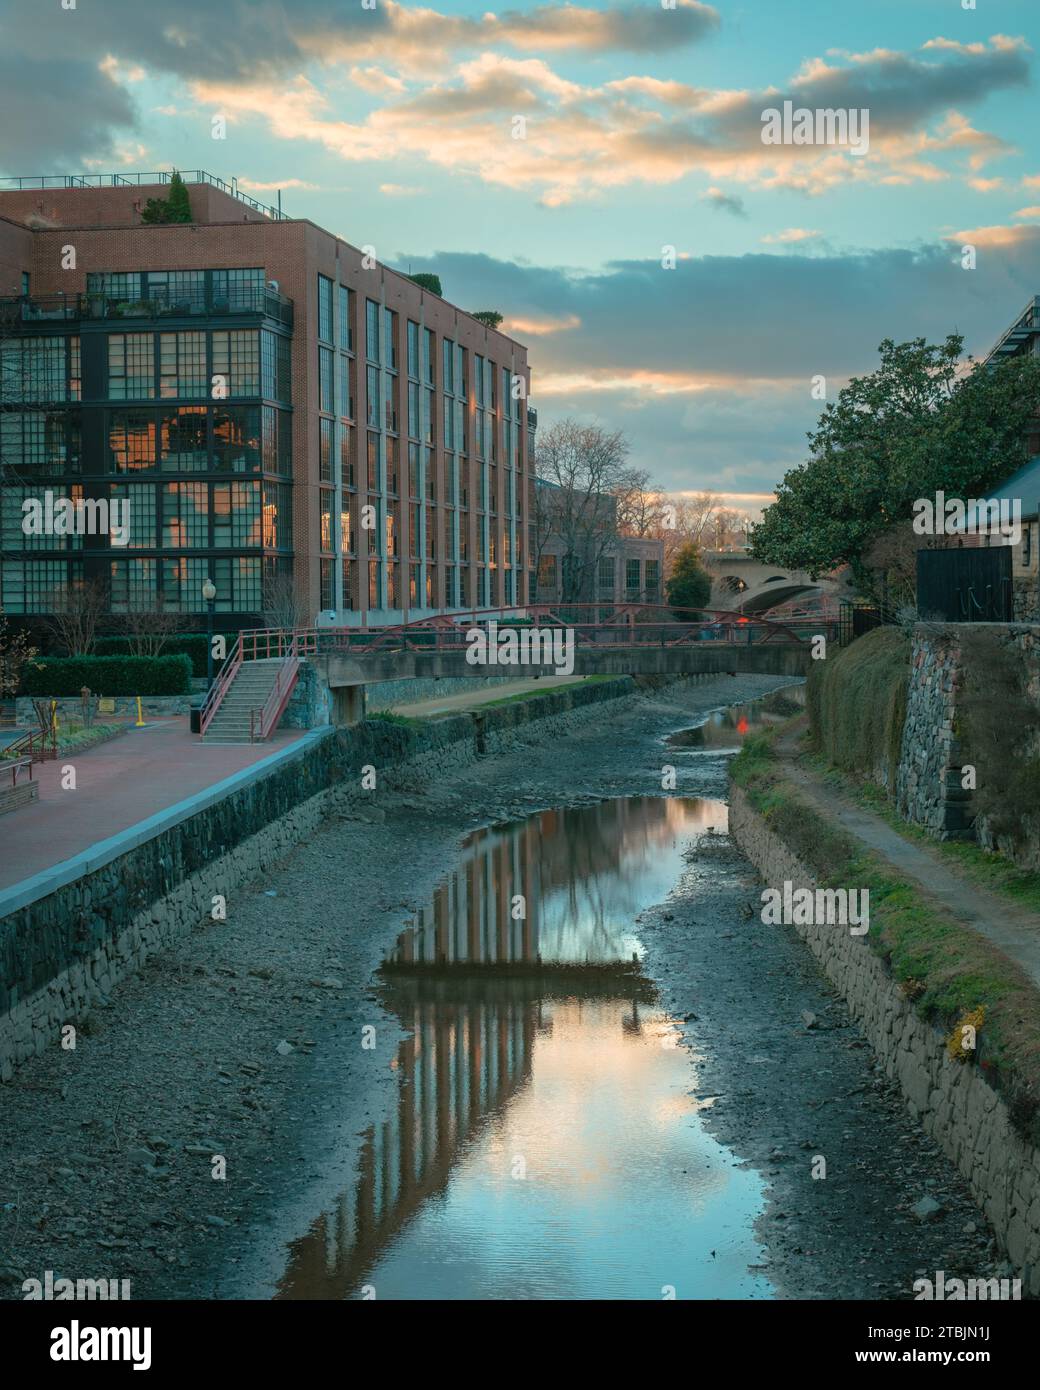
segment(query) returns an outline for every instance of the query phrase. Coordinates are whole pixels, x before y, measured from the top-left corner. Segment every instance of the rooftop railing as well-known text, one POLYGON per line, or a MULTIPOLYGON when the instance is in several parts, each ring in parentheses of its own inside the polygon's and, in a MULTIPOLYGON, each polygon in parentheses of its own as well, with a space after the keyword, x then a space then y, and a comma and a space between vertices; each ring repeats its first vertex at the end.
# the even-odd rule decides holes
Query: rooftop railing
MULTIPOLYGON (((0 191, 149 186, 169 184, 173 171, 162 170, 146 172, 76 175, 72 174, 19 176, 0 178, 0 191)), ((280 208, 267 207, 239 190, 237 178, 229 183, 203 170, 189 171, 178 171, 186 184, 207 184, 217 188, 272 220, 289 220, 280 208)))
POLYGON ((259 313, 291 328, 293 323, 293 301, 266 286, 237 286, 232 292, 224 295, 205 291, 151 293, 147 299, 125 300, 98 294, 62 294, 0 298, 0 318, 9 323, 13 320, 25 323, 100 319, 147 320, 159 318, 229 317, 259 313))

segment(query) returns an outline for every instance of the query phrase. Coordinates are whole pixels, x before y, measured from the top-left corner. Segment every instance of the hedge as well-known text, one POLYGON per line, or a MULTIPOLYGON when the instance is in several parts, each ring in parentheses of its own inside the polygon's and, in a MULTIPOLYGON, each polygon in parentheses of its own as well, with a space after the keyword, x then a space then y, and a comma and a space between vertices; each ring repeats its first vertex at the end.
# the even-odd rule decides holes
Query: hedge
POLYGON ((25 667, 19 693, 28 696, 62 697, 78 696, 84 686, 100 696, 137 695, 144 696, 188 694, 191 688, 192 662, 188 654, 182 654, 156 657, 103 656, 59 658, 44 658, 25 667))
MULTIPOLYGON (((207 655, 209 640, 205 633, 186 633, 171 638, 164 643, 162 655, 187 654, 192 660, 193 676, 207 677, 207 655)), ((96 654, 100 656, 131 656, 130 639, 125 636, 106 636, 97 638, 94 645, 96 654)), ((226 650, 230 652, 237 638, 237 633, 225 634, 226 650)), ((223 659, 214 658, 214 670, 219 671, 223 659)))

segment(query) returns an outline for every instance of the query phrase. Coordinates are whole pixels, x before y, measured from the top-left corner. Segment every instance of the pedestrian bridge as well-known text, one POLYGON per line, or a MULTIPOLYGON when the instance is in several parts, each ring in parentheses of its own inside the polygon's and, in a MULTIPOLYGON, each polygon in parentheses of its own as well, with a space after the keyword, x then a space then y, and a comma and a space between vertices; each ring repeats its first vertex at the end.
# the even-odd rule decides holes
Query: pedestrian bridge
POLYGON ((237 680, 239 689, 247 685, 251 663, 264 662, 263 705, 238 716, 250 739, 263 739, 277 726, 303 662, 311 663, 334 694, 337 722, 350 723, 363 717, 365 685, 385 681, 483 676, 517 679, 564 674, 677 676, 701 674, 756 674, 799 677, 807 674, 815 637, 836 638, 835 623, 811 618, 779 622, 727 610, 676 611, 660 605, 632 604, 539 605, 444 614, 396 625, 250 630, 241 634, 206 702, 203 733, 237 680))

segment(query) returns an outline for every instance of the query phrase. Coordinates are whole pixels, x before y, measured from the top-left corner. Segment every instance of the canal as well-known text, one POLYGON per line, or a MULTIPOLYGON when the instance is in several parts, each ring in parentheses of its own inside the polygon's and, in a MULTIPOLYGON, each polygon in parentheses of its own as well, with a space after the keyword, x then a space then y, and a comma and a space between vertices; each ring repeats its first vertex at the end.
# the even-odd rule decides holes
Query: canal
MULTIPOLYGON (((697 1055, 681 1043, 683 1021, 664 1010, 644 969, 639 917, 679 885, 700 841, 726 831, 727 807, 719 799, 687 796, 621 796, 592 805, 541 811, 523 820, 479 829, 465 840, 457 868, 443 879, 400 938, 379 975, 385 1000, 407 1033, 394 1064, 398 1090, 394 1113, 364 1136, 357 1179, 293 1246, 277 1297, 394 1299, 769 1298, 753 1227, 763 1208, 763 1181, 711 1135, 702 1120, 713 1099, 698 1095, 697 1055)), ((702 723, 664 739, 663 757, 735 750, 744 732, 789 712, 774 698, 715 711, 702 723)))

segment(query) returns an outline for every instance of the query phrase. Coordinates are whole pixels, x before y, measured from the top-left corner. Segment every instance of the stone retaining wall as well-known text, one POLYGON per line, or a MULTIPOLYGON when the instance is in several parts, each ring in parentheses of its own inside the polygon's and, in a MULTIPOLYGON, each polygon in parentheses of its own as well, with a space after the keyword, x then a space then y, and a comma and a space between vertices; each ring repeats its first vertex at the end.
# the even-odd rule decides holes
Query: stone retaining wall
MULTIPOLYGON (((1040 698, 1040 624, 919 624, 914 631, 907 707, 896 792, 898 811, 908 821, 925 827, 942 838, 976 839, 987 848, 998 848, 1025 868, 1040 866, 1040 839, 1035 826, 1017 842, 1001 839, 998 844, 978 810, 972 792, 961 785, 968 752, 957 737, 967 653, 964 644, 971 633, 993 633, 1002 644, 1019 649, 1025 659, 1027 689, 1022 693, 1035 704, 1040 698)), ((1009 729, 1010 747, 1017 731, 1009 729)), ((976 769, 976 777, 985 775, 985 769, 976 769)))
MULTIPOLYGON (((9 1080, 19 1062, 58 1043, 61 1025, 77 1020, 147 959, 211 916, 214 894, 228 898, 241 885, 285 856, 300 840, 317 832, 329 817, 362 800, 378 801, 379 792, 361 788, 362 768, 376 767, 378 789, 443 775, 479 756, 477 724, 464 715, 413 727, 375 720, 356 726, 317 732, 295 756, 290 748, 266 775, 244 776, 240 787, 198 809, 185 802, 185 813, 148 838, 94 866, 0 918, 0 1080, 9 1080)), ((638 697, 631 677, 612 681, 564 687, 533 700, 480 711, 479 741, 490 754, 522 741, 524 726, 537 722, 539 736, 551 738, 587 722, 628 707, 638 697)))
MULTIPOLYGON (((973 1064, 950 1060, 943 1035, 916 1012, 865 937, 853 937, 846 928, 824 925, 795 927, 862 1027, 890 1078, 899 1081, 910 1111, 964 1175, 1024 1286, 1032 1295, 1040 1295, 1040 1150, 1025 1141, 1013 1127, 1004 1101, 973 1064)), ((769 886, 816 887, 815 878, 753 808, 742 789, 731 784, 730 833, 769 886)))

